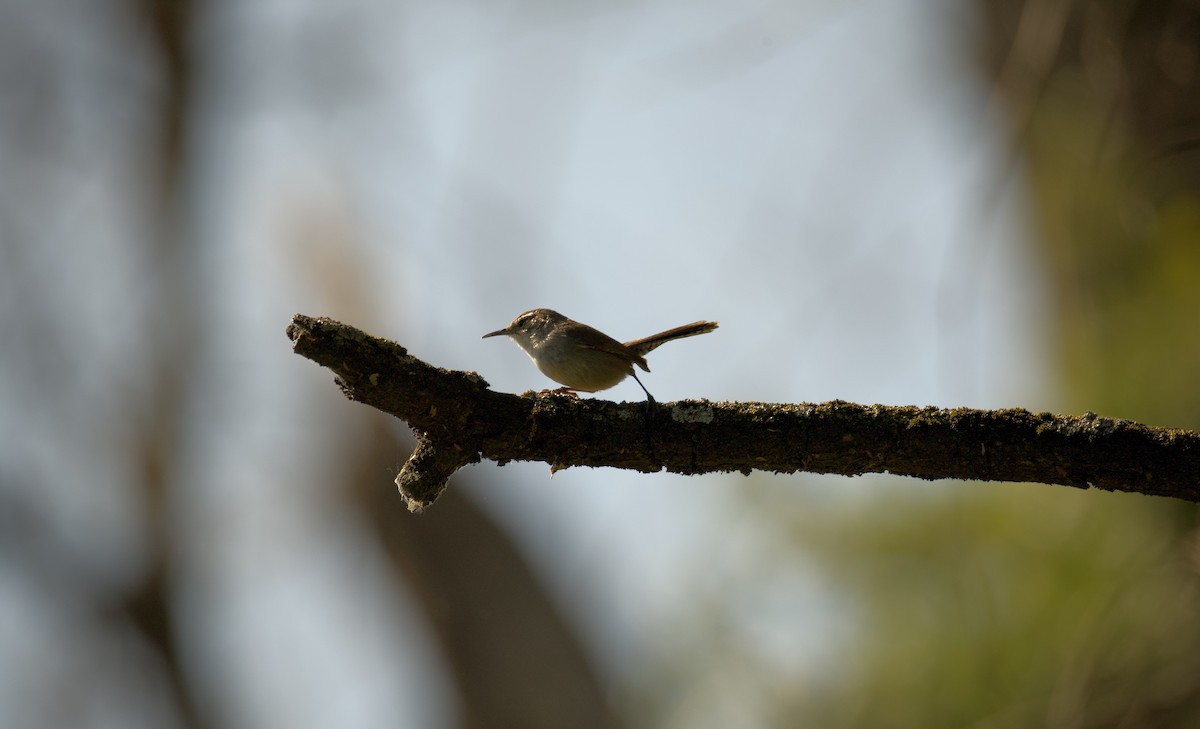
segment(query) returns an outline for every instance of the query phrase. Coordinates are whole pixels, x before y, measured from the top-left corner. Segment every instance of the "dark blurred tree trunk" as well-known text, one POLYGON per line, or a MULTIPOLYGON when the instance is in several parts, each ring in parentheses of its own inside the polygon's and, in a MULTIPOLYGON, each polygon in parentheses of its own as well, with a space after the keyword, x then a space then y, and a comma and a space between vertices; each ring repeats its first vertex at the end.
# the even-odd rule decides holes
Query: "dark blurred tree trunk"
MULTIPOLYGON (((1054 81, 1066 74, 1075 75, 1093 103, 1133 136, 1164 152, 1174 149, 1178 143, 1200 141, 1200 3, 1195 0, 1128 0, 1122 3, 1097 0, 1030 0, 1026 2, 984 0, 984 63, 1000 91, 1016 109, 1030 110, 1054 91, 1054 81)), ((1192 156, 1190 160, 1176 159, 1171 163, 1189 171, 1191 186, 1200 186, 1200 157, 1192 156)))
POLYGON ((129 421, 137 424, 129 442, 129 462, 139 465, 145 510, 146 544, 146 569, 141 581, 128 595, 124 609, 150 646, 158 653, 168 686, 184 727, 200 727, 206 724, 184 669, 177 612, 172 606, 172 578, 178 553, 170 517, 187 395, 186 380, 194 351, 199 349, 194 277, 198 274, 190 259, 189 237, 184 228, 185 182, 188 172, 188 140, 192 130, 192 94, 193 64, 187 47, 193 8, 191 0, 142 0, 135 9, 159 59, 161 94, 158 107, 157 137, 148 142, 145 153, 158 195, 146 199, 150 234, 146 255, 156 276, 148 322, 154 349, 142 354, 149 364, 144 391, 133 407, 141 409, 129 421))
POLYGON ((1072 0, 984 1, 983 62, 1011 119, 1018 156, 1026 161, 1036 224, 1058 316, 1051 338, 1059 356, 1068 407, 1084 407, 1111 415, 1181 427, 1200 427, 1200 390, 1194 386, 1200 367, 1196 311, 1200 311, 1200 256, 1196 242, 1200 233, 1200 0, 1131 0, 1124 2, 1072 0))
POLYGON ((395 432, 383 418, 371 416, 376 425, 370 444, 360 450, 348 449, 344 472, 353 480, 364 521, 372 525, 386 554, 425 612, 458 692, 461 729, 545 728, 604 729, 623 725, 609 706, 603 687, 571 625, 567 623, 539 578, 503 528, 462 493, 461 482, 438 501, 437 508, 419 516, 410 514, 389 479, 381 478, 377 466, 396 454, 395 432))

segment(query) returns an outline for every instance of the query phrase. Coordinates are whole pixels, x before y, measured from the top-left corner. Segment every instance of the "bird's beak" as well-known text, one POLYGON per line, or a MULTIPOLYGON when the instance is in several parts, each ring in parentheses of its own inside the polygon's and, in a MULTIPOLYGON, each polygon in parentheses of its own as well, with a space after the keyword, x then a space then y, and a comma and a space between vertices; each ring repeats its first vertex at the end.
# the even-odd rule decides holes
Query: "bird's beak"
POLYGON ((503 335, 507 335, 509 333, 507 328, 487 333, 480 338, 487 338, 495 336, 503 335))

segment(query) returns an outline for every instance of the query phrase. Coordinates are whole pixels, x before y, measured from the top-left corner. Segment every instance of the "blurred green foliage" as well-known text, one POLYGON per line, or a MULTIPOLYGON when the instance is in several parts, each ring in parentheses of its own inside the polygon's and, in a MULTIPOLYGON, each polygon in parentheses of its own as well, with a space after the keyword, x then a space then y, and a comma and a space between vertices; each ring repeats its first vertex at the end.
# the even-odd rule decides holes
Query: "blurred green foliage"
MULTIPOLYGON (((1200 549, 1195 506, 1168 500, 1046 487, 957 487, 932 500, 903 497, 833 517, 825 510, 794 515, 793 543, 814 556, 838 586, 856 596, 862 612, 847 656, 851 674, 830 690, 792 706, 795 725, 899 727, 1200 727, 1200 549)), ((1200 174, 1200 156, 1179 145, 1163 108, 1183 119, 1200 119, 1200 94, 1159 106, 1138 101, 1186 91, 1129 87, 1133 84, 1180 84, 1180 76, 1135 67, 1160 61, 1134 52, 1173 32, 1133 8, 1124 26, 1111 16, 1112 6, 1068 2, 1057 50, 1043 67, 1024 62, 1034 81, 1017 83, 1001 75, 997 89, 1014 111, 1014 149, 1028 182, 1039 251, 1051 287, 1048 350, 1056 358, 1057 394, 1067 411, 1089 410, 1161 425, 1200 428, 1200 174), (1104 75, 1094 68, 1124 64, 1122 72, 1104 75), (1100 51, 1079 48, 1101 34, 1100 51)), ((1032 3, 991 4, 989 33, 1024 27, 997 16, 1034 12, 1032 3)), ((992 37, 992 45, 1018 52, 1016 39, 992 37)), ((1181 83, 1196 88, 1195 72, 1181 83)))

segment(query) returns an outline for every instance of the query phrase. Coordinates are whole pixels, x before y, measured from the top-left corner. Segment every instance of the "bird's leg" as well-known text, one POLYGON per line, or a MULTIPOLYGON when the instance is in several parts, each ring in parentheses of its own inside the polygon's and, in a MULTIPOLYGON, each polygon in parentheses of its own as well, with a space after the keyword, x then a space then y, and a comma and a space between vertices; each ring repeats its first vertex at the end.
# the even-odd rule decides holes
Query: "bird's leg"
POLYGON ((655 417, 657 414, 657 402, 640 381, 635 373, 631 372, 634 378, 642 388, 647 396, 646 425, 646 445, 648 454, 652 461, 657 462, 653 444, 653 426, 655 417))
POLYGON ((635 380, 643 390, 647 396, 648 400, 652 405, 656 405, 656 400, 648 391, 640 381, 635 372, 630 372, 635 380))

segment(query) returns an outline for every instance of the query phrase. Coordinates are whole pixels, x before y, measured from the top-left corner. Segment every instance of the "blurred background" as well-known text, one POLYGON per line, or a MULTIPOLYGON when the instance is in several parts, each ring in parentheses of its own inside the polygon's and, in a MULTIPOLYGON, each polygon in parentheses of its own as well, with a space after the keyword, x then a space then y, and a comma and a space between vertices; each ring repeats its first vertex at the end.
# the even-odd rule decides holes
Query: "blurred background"
MULTIPOLYGON (((720 331, 656 350, 645 385, 661 400, 849 401, 1097 413, 1183 428, 1200 428, 1200 6, 1197 0, 654 2, 641 3, 318 0, 2 0, 0 33, 0 727, 1193 727, 1200 724, 1200 548, 1196 506, 1169 500, 1037 486, 755 474, 688 477, 486 462, 461 470, 440 502, 419 517, 406 512, 392 481, 413 446, 405 425, 342 398, 329 373, 292 354, 283 331, 293 313, 330 316, 398 341, 434 365, 479 371, 496 389, 518 392, 550 386, 511 342, 479 339, 527 308, 549 306, 625 341, 700 318, 721 321, 720 331)), ((603 396, 638 401, 642 392, 629 381, 603 396)))

